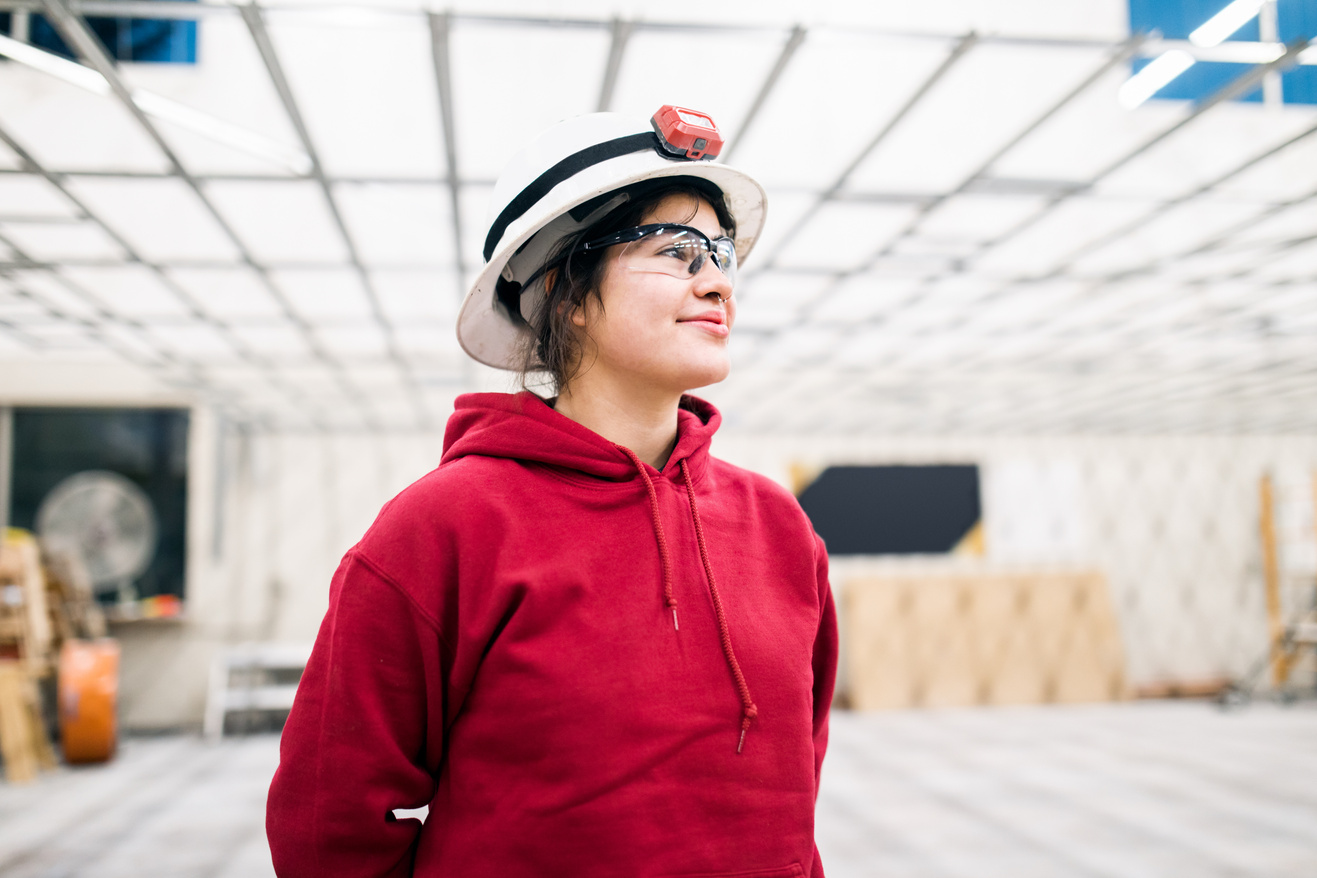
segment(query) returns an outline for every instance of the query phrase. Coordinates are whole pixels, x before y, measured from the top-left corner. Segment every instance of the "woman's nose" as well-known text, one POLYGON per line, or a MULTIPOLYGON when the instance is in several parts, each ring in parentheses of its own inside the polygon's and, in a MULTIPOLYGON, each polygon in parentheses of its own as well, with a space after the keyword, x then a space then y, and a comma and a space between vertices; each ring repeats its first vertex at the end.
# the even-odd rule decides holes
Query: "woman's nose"
POLYGON ((716 296, 723 301, 730 299, 733 293, 733 286, 729 278, 714 263, 713 259, 706 259, 704 264, 694 277, 698 287, 696 294, 700 297, 716 296))

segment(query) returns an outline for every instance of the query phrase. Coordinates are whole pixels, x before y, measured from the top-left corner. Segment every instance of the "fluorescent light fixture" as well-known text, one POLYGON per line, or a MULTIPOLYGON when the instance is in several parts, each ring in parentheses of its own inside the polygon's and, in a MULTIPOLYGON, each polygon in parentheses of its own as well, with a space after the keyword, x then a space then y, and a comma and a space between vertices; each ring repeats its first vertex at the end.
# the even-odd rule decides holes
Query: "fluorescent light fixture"
POLYGON ((1228 5, 1190 34, 1189 40, 1196 46, 1207 47, 1218 45, 1253 18, 1258 15, 1266 0, 1235 0, 1228 5))
MULTIPOLYGON (((132 92, 132 100, 143 113, 194 132, 220 143, 283 166, 301 176, 312 170, 311 160, 303 150, 289 147, 255 132, 240 127, 152 92, 139 89, 132 92)), ((89 67, 25 43, 0 35, 0 55, 101 96, 109 96, 112 90, 109 83, 101 74, 89 67)))
POLYGON ((231 124, 215 117, 149 91, 139 89, 132 92, 132 100, 144 113, 202 135, 216 142, 230 146, 254 156, 278 163, 298 174, 307 174, 313 166, 309 157, 303 150, 288 147, 263 135, 231 124))
POLYGON ((1162 54, 1150 62, 1136 74, 1124 82, 1119 88, 1117 96, 1119 103, 1128 109, 1132 109, 1142 104, 1192 66, 1196 60, 1186 51, 1173 49, 1162 54))
POLYGON ((58 78, 69 83, 100 95, 109 95, 111 91, 108 81, 95 70, 25 43, 0 35, 0 55, 58 78))

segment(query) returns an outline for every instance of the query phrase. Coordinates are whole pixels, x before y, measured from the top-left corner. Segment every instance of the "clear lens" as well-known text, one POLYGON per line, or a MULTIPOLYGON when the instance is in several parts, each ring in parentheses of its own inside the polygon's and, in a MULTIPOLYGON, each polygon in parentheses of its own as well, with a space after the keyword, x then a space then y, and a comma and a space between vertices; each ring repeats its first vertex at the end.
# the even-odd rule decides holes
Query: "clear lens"
POLYGON ((712 242, 697 230, 680 227, 663 227, 625 245, 619 256, 619 264, 631 270, 666 274, 676 278, 688 279, 702 270, 706 261, 712 257, 715 264, 734 285, 736 277, 736 256, 733 242, 724 236, 712 242))

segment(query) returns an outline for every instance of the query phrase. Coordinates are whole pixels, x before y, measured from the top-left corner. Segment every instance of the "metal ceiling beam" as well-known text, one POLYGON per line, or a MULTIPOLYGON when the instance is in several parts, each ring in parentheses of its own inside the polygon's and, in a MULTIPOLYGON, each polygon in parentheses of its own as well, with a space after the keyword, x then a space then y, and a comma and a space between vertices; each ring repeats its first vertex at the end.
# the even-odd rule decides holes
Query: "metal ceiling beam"
POLYGON ((881 259, 890 255, 901 242, 915 233, 930 213, 949 199, 964 193, 980 181, 985 179, 992 168, 1014 148, 1052 119, 1114 68, 1128 60, 1138 49, 1144 40, 1143 34, 1135 34, 1115 47, 1086 77, 1043 111, 991 154, 955 188, 922 205, 909 223, 852 273, 860 273, 869 269, 881 259))
MULTIPOLYGON (((846 184, 850 177, 934 87, 969 51, 979 40, 978 34, 971 32, 960 38, 933 72, 929 74, 896 112, 865 145, 832 183, 828 186, 782 238, 784 241, 793 239, 817 214, 822 207, 834 198, 846 184)), ((759 266, 758 272, 768 271, 775 267, 777 254, 770 254, 768 260, 759 266)))
POLYGON ((298 327, 305 341, 314 354, 335 373, 346 396, 356 402, 368 420, 374 419, 362 396, 348 380, 341 364, 325 351, 306 322, 291 306, 265 270, 252 256, 236 232, 211 201, 199 183, 188 171, 148 117, 137 106, 110 58, 84 20, 69 11, 63 0, 42 0, 44 10, 60 34, 84 62, 100 73, 110 86, 113 93, 136 120, 150 139, 157 144, 176 176, 188 186, 238 251, 244 263, 256 270, 268 289, 293 324, 298 327))
POLYGON ((286 394, 294 404, 306 406, 306 400, 292 388, 283 383, 267 362, 253 353, 228 324, 213 318, 203 310, 191 295, 160 267, 142 258, 133 245, 66 186, 65 182, 50 174, 38 160, 0 124, 0 141, 18 156, 23 165, 61 192, 82 216, 94 223, 127 254, 129 262, 142 265, 152 272, 164 287, 183 303, 192 318, 215 329, 238 354, 240 358, 263 370, 267 380, 286 394))
POLYGON ((1112 161, 1089 178, 1080 189, 1056 194, 1037 212, 1000 235, 981 244, 965 260, 975 260, 1034 226, 1059 206, 1070 199, 1079 191, 1090 191, 1102 181, 1147 152, 1214 108, 1236 98, 1244 96, 1259 86, 1269 72, 1286 70, 1294 64, 1298 56, 1308 45, 1307 39, 1300 39, 1291 44, 1280 57, 1266 64, 1256 66, 1224 86, 1202 101, 1194 105, 1193 109, 1181 119, 1112 161))
POLYGON ((611 109, 617 81, 627 46, 635 27, 634 22, 615 17, 612 23, 610 47, 597 103, 597 112, 606 112, 611 109))
MULTIPOLYGON (((160 347, 141 331, 141 327, 124 320, 106 309, 96 298, 62 276, 58 278, 62 285, 87 305, 100 319, 101 323, 93 323, 68 313, 39 296, 35 295, 9 273, 6 273, 20 295, 35 303, 53 318, 67 324, 79 326, 104 347, 132 364, 156 373, 167 383, 216 392, 199 379, 194 363, 180 360, 171 352, 160 347), (115 339, 106 336, 102 330, 106 325, 115 325, 121 329, 140 334, 143 346, 152 350, 155 359, 144 358, 136 351, 126 348, 115 339)), ((15 242, 0 232, 0 242, 21 258, 30 261, 30 256, 15 242)))
POLYGON ((725 148, 721 157, 724 162, 730 161, 738 146, 743 141, 757 119, 772 92, 795 54, 806 38, 807 30, 803 25, 796 25, 792 30, 764 80, 742 122, 735 130, 735 138, 725 148))
POLYGON ((427 13, 431 42, 431 49, 445 150, 451 218, 452 222, 456 287, 459 291, 463 290, 466 278, 465 253, 462 231, 461 188, 458 166, 457 141, 451 70, 451 17, 449 13, 427 13))
MULTIPOLYGON (((1146 152, 1213 108, 1253 90, 1271 70, 1287 69, 1307 46, 1307 40, 1299 40, 1289 46, 1284 55, 1269 63, 1255 67, 1226 85, 1198 104, 1184 117, 1111 162, 1074 191, 1060 192, 1048 199, 1041 209, 1004 233, 979 245, 961 262, 975 259, 1031 227, 1080 191, 1090 191, 1102 180, 1146 152)), ((990 301, 1004 294, 1013 285, 1009 283, 1000 290, 986 297, 981 301, 990 301)), ((945 328, 955 329, 970 322, 971 316, 966 316, 945 328)), ((871 320, 850 327, 851 334, 875 322, 871 320)), ((944 272, 931 279, 928 283, 935 283, 952 272, 944 272)), ((820 295, 828 295, 836 286, 832 286, 820 295)), ((839 272, 838 283, 848 275, 839 272)))
MULTIPOLYGON (((350 262, 365 292, 375 324, 384 337, 389 357, 398 368, 408 389, 419 422, 423 425, 430 423, 430 416, 421 394, 411 365, 398 348, 395 330, 385 314, 373 281, 361 258, 355 242, 346 224, 316 148, 272 42, 260 7, 253 2, 240 5, 240 12, 283 107, 311 164, 310 175, 319 186, 328 211, 346 247, 350 262)), ((363 398, 362 407, 372 419, 373 414, 363 398)))

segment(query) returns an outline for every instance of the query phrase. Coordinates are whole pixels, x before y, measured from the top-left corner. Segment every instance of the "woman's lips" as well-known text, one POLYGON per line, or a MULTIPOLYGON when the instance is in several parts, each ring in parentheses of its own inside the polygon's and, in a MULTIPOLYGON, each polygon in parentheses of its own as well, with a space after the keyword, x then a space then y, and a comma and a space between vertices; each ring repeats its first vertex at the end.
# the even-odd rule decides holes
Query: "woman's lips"
POLYGON ((677 322, 695 326, 719 338, 727 338, 730 333, 730 327, 725 323, 725 319, 721 311, 708 314, 682 319, 677 322))

